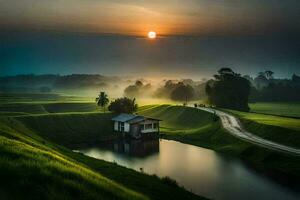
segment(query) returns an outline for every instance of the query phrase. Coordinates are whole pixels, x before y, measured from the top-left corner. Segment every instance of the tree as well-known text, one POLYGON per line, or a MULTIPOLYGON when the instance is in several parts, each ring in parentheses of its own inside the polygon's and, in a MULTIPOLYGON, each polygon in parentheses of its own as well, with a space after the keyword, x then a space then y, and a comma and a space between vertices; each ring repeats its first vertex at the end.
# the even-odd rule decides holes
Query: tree
POLYGON ((244 111, 249 111, 248 100, 250 92, 250 82, 246 79, 235 73, 229 68, 223 68, 217 72, 219 73, 213 77, 216 79, 208 81, 205 89, 208 96, 209 103, 210 103, 218 107, 234 109, 244 111))
POLYGON ((292 79, 292 81, 296 83, 300 83, 300 76, 299 76, 295 74, 293 74, 292 79))
POLYGON ((270 81, 266 78, 265 73, 266 72, 259 72, 258 75, 254 80, 254 84, 257 89, 263 89, 263 88, 268 86, 269 82, 270 81))
POLYGON ((107 94, 104 92, 100 92, 100 93, 96 99, 95 100, 98 106, 102 107, 104 110, 105 113, 105 107, 109 102, 109 100, 107 94))
POLYGON ((218 72, 221 76, 228 75, 235 75, 234 71, 230 68, 220 68, 222 69, 218 70, 218 72))
POLYGON ((144 97, 150 93, 152 87, 150 83, 146 84, 143 84, 143 82, 139 80, 137 80, 134 85, 129 85, 129 86, 125 88, 124 92, 124 96, 126 97, 133 98, 142 96, 144 97))
POLYGON ((184 101, 186 102, 191 99, 194 98, 195 92, 193 88, 189 85, 185 85, 184 83, 180 82, 179 82, 176 86, 174 90, 171 93, 171 99, 177 101, 184 101))
POLYGON ((135 102, 135 97, 134 99, 130 99, 126 97, 122 97, 124 98, 119 98, 112 102, 110 104, 108 108, 109 110, 110 111, 118 113, 133 113, 137 111, 138 106, 135 102))

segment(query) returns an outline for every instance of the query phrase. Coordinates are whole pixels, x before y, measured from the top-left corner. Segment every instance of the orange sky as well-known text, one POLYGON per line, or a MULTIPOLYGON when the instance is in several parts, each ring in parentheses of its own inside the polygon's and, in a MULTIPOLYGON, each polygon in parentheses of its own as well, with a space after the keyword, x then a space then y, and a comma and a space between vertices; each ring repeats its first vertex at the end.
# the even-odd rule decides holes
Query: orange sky
POLYGON ((151 1, 141 0, 46 0, 0 0, 0 23, 1 27, 55 30, 61 30, 83 32, 113 33, 135 35, 146 35, 148 31, 154 30, 161 35, 213 35, 225 34, 229 35, 236 34, 259 34, 271 32, 276 32, 299 31, 300 23, 299 1, 293 0, 246 0, 242 1, 232 0, 163 0, 153 0, 151 1))

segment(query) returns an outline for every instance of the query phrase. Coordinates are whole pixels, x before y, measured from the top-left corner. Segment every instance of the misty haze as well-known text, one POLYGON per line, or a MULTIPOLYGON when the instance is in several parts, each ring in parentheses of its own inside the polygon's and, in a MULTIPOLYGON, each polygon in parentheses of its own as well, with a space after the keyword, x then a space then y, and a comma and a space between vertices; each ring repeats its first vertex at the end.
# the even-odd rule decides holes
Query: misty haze
POLYGON ((163 200, 168 199, 229 200, 233 199, 254 200, 300 200, 300 4, 299 0, 225 0, 166 0, 162 1, 118 0, 62 0, 58 1, 42 0, 0 0, 0 200, 18 199, 78 199, 163 200))

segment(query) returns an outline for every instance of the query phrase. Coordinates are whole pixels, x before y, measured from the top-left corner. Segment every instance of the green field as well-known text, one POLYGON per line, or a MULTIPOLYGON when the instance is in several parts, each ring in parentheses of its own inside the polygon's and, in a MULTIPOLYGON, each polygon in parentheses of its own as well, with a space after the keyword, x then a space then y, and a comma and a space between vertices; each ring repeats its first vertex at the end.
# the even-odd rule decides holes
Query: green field
POLYGON ((145 116, 148 116, 156 118, 161 119, 161 130, 167 132, 192 132, 209 125, 213 122, 213 116, 209 113, 196 109, 188 107, 179 106, 173 105, 151 105, 149 106, 144 106, 139 109, 138 114, 145 116))
POLYGON ((148 175, 107 162, 87 157, 79 153, 75 153, 63 146, 67 146, 87 144, 112 137, 110 122, 112 115, 111 113, 97 113, 92 109, 86 109, 89 103, 79 102, 75 104, 72 102, 64 102, 67 108, 64 108, 60 102, 57 103, 51 102, 51 112, 49 112, 49 102, 27 102, 17 103, 10 100, 9 104, 13 104, 14 111, 10 115, 11 107, 3 106, 6 102, 2 103, 2 115, 0 117, 0 150, 1 154, 0 161, 0 199, 171 199, 203 199, 187 191, 166 179, 161 179, 155 176, 148 175), (37 108, 33 113, 32 106, 37 108), (71 112, 65 112, 66 109, 71 112))
MULTIPOLYGON (((111 119, 114 114, 101 112, 91 101, 68 99, 70 101, 50 100, 46 98, 35 101, 24 101, 10 97, 0 103, 0 146, 1 150, 0 169, 1 177, 5 177, 1 181, 0 196, 5 197, 14 191, 21 191, 14 194, 16 198, 20 197, 31 198, 25 195, 34 195, 39 199, 44 198, 71 199, 78 197, 85 199, 94 199, 98 198, 105 199, 194 199, 200 198, 171 183, 165 181, 156 177, 143 174, 104 161, 93 159, 71 151, 67 148, 95 143, 114 138, 111 119), (50 197, 43 194, 49 193, 50 197), (65 188, 62 192, 59 188, 65 188)), ((214 121, 212 114, 193 108, 171 105, 148 105, 139 108, 138 113, 147 116, 161 119, 161 131, 165 138, 208 148, 233 156, 237 156, 257 166, 271 170, 279 171, 293 177, 300 177, 300 158, 274 152, 237 139, 223 130, 219 120, 214 121)), ((250 113, 235 112, 235 114, 242 118, 246 128, 259 135, 277 141, 286 142, 296 146, 300 144, 298 119, 250 113)))
MULTIPOLYGON (((139 113, 144 115, 158 118, 163 120, 161 130, 165 138, 212 149, 233 156, 237 156, 257 166, 270 170, 274 170, 297 177, 300 177, 300 158, 287 155, 271 151, 243 141, 227 133, 222 127, 220 121, 213 121, 211 114, 203 111, 188 107, 165 105, 142 106, 139 113)), ((300 132, 297 128, 299 124, 293 122, 291 126, 297 129, 288 129, 288 128, 260 123, 250 120, 244 120, 245 124, 250 131, 268 139, 295 146, 300 147, 300 132)), ((296 120, 298 119, 289 118, 285 120, 296 120)))
POLYGON ((18 113, 37 114, 59 113, 78 112, 99 112, 100 108, 95 105, 95 103, 85 102, 50 102, 52 103, 46 102, 35 102, 31 103, 10 103, 0 104, 0 113, 3 112, 10 112, 10 113, 18 115, 18 113))
POLYGON ((300 119, 286 117, 267 115, 263 114, 251 113, 229 110, 225 110, 225 111, 233 114, 240 118, 243 125, 246 130, 259 136, 263 138, 283 144, 300 148, 300 119))
POLYGON ((239 112, 241 111, 226 110, 228 111, 234 114, 235 114, 241 118, 253 121, 261 124, 279 127, 285 128, 293 130, 300 130, 300 119, 293 118, 270 115, 255 113, 239 112))
POLYGON ((271 102, 273 103, 266 103, 261 102, 257 103, 253 103, 249 104, 251 111, 252 112, 266 114, 274 115, 291 117, 295 117, 300 118, 300 102, 297 103, 293 102, 281 103, 277 103, 271 102))

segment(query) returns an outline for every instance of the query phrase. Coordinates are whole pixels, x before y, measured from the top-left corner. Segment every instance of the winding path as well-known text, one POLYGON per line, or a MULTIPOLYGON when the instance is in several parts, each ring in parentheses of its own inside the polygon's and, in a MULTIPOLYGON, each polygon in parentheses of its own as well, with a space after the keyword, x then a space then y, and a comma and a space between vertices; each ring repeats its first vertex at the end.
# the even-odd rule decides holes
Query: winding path
POLYGON ((232 135, 241 139, 252 143, 266 148, 274 150, 291 154, 298 156, 300 156, 300 149, 284 145, 265 139, 262 138, 243 129, 239 120, 234 116, 230 114, 211 108, 197 107, 200 109, 211 113, 215 113, 216 115, 220 117, 224 129, 225 129, 232 135))

